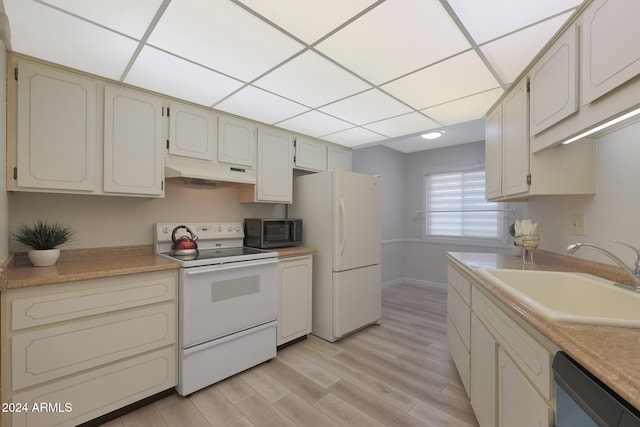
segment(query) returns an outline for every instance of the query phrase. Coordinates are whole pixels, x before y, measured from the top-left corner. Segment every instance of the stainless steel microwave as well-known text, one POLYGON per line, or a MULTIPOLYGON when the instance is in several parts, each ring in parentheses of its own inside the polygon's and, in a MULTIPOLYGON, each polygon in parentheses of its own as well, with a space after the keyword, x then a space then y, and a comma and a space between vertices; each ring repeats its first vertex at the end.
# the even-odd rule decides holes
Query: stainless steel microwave
POLYGON ((302 219, 266 219, 246 218, 244 221, 244 242, 245 246, 266 249, 295 246, 302 243, 302 219))

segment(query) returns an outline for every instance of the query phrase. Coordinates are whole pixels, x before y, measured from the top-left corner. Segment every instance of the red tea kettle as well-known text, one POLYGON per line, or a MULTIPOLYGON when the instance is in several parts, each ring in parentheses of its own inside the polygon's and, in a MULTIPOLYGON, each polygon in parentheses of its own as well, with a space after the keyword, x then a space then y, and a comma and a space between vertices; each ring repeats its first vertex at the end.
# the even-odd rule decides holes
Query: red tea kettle
POLYGON ((173 242, 170 253, 172 255, 180 256, 187 255, 193 255, 198 254, 197 244, 196 241, 198 237, 185 225, 179 225, 173 229, 172 236, 172 242, 173 242), (185 235, 181 236, 180 238, 176 238, 176 232, 181 229, 185 229, 189 234, 189 236, 185 235))

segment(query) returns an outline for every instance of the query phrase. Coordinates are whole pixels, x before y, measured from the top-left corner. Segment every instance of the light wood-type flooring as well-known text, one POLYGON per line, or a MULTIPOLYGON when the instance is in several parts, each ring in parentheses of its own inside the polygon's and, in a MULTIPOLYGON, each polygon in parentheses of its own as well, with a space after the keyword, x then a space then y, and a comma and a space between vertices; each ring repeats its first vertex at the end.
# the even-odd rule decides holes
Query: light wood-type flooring
POLYGON ((307 339, 280 350, 276 358, 184 398, 174 394, 103 425, 110 427, 272 426, 276 427, 295 426, 434 426, 478 426, 446 345, 446 290, 429 287, 400 284, 383 289, 383 316, 381 325, 372 325, 335 343, 329 343, 312 335, 307 339))

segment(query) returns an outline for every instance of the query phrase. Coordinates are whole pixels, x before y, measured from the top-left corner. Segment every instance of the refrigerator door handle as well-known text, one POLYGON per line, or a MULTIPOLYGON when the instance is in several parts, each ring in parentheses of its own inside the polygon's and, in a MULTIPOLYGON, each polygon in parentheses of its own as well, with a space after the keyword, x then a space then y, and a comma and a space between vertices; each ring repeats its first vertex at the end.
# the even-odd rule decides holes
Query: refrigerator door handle
POLYGON ((340 225, 341 229, 341 235, 342 239, 340 249, 340 254, 343 255, 346 244, 347 235, 346 234, 346 210, 343 198, 341 196, 339 199, 339 207, 341 214, 341 221, 340 225))

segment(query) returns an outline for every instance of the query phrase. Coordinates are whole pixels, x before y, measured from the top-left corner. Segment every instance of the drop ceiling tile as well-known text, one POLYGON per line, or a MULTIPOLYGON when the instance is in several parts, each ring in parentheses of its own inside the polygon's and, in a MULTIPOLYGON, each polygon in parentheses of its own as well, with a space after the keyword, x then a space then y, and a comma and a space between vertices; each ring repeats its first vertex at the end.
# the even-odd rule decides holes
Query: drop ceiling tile
POLYGON ((483 118, 486 113, 504 92, 502 88, 497 88, 488 91, 443 104, 423 110, 422 112, 446 126, 466 122, 483 118))
POLYGON ((491 89, 500 85, 486 67, 477 54, 472 50, 454 57, 382 86, 381 88, 417 109, 422 109, 491 89))
POLYGON ((212 105, 241 87, 243 83, 171 55, 151 47, 145 46, 140 53, 125 79, 126 83, 206 106, 212 105))
POLYGON ((137 46, 137 42, 100 27, 75 18, 44 5, 25 0, 4 0, 5 10, 10 22, 11 32, 11 49, 16 52, 112 79, 119 79, 137 46))
POLYGON ((286 129, 306 135, 314 137, 318 137, 354 127, 352 124, 346 122, 332 117, 317 111, 309 111, 293 118, 277 123, 277 126, 286 129))
POLYGON ((564 23, 571 15, 571 13, 567 13, 543 22, 481 46, 481 50, 492 65, 502 80, 506 83, 512 83, 564 23))
POLYGON ((140 40, 151 23, 163 0, 138 0, 134 1, 126 0, 94 0, 90 1, 82 0, 39 0, 43 3, 46 3, 88 20, 105 26, 109 28, 140 40))
POLYGON ((269 124, 273 124, 294 116, 298 115, 308 110, 308 108, 296 103, 258 88, 249 86, 242 89, 213 107, 216 109, 269 124))
POLYGON ((314 52, 307 51, 275 70, 255 82, 254 85, 283 96, 289 99, 314 108, 371 88, 370 85, 314 52))
POLYGON ((149 38, 150 44, 210 68, 248 82, 282 62, 303 48, 301 44, 261 20, 249 12, 227 0, 181 0, 171 2, 149 38))
POLYGON ((330 115, 342 118, 358 125, 372 122, 391 117, 409 113, 412 109, 377 89, 373 89, 331 104, 318 109, 330 115))
POLYGON ((469 48, 470 45, 438 0, 395 0, 384 2, 343 29, 317 45, 317 49, 375 84, 381 84, 469 48))
POLYGON ((375 2, 375 0, 350 0, 346 2, 342 0, 328 0, 313 2, 294 0, 280 0, 276 2, 260 0, 241 0, 241 2, 280 27, 309 44, 313 43, 320 38, 362 11, 375 2))
POLYGON ((448 0, 448 2, 471 35, 477 44, 481 44, 498 37, 544 19, 550 16, 575 8, 581 4, 583 0, 547 0, 525 1, 501 0, 448 0))
POLYGON ((389 137, 396 137, 421 132, 442 126, 440 124, 430 119, 419 113, 415 112, 369 124, 363 127, 365 128, 389 137))
POLYGON ((353 147, 388 139, 384 136, 360 127, 353 128, 327 135, 322 136, 322 139, 338 144, 349 147, 353 147))

